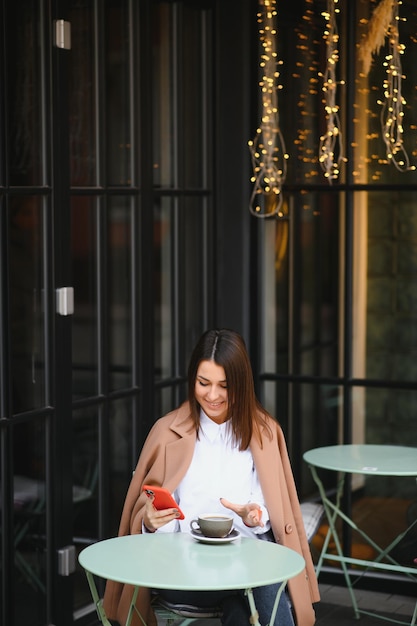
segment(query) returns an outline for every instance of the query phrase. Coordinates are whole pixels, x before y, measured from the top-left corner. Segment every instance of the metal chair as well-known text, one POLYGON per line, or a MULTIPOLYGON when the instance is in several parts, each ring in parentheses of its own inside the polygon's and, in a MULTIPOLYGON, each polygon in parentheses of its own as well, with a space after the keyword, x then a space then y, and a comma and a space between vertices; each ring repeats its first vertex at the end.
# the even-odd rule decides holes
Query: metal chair
POLYGON ((213 619, 220 618, 222 613, 221 609, 218 607, 203 608, 191 605, 173 604, 168 602, 164 599, 157 595, 156 594, 152 602, 154 611, 159 623, 159 620, 166 620, 167 626, 173 624, 180 618, 182 618, 178 624, 178 626, 188 626, 198 619, 213 619))

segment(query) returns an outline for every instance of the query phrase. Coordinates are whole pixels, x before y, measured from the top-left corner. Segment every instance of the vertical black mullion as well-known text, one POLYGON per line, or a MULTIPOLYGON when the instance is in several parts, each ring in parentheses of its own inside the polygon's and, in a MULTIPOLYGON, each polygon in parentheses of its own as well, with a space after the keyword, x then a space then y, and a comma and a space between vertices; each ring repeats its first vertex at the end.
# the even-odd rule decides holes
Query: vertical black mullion
POLYGON ((96 99, 95 108, 97 124, 96 141, 96 164, 97 190, 95 206, 96 273, 97 293, 97 331, 98 395, 106 395, 108 391, 108 366, 107 329, 105 307, 106 303, 107 261, 107 200, 108 194, 100 194, 98 190, 104 186, 106 179, 106 169, 105 120, 106 116, 105 99, 105 48, 103 39, 105 35, 105 18, 103 14, 105 10, 105 4, 96 1, 94 14, 95 30, 95 56, 94 60, 95 68, 94 74, 96 99))
POLYGON ((13 623, 14 615, 15 580, 14 572, 14 525, 13 514, 14 508, 12 419, 11 356, 10 335, 8 331, 11 327, 9 302, 10 294, 9 267, 9 203, 10 199, 9 188, 8 146, 10 141, 8 118, 8 42, 6 20, 9 11, 5 2, 0 2, 1 43, 0 52, 0 83, 3 87, 0 94, 0 184, 3 188, 0 199, 0 349, 0 492, 3 504, 0 508, 0 541, 1 545, 0 560, 0 624, 13 623))
MULTIPOLYGON (((171 335, 173 339, 172 365, 175 378, 180 374, 179 345, 184 344, 184 326, 181 322, 185 319, 184 310, 184 245, 181 235, 184 231, 182 224, 185 209, 183 201, 184 181, 184 145, 180 135, 184 111, 182 86, 183 82, 182 78, 183 68, 182 57, 183 49, 182 42, 183 20, 180 13, 182 6, 179 2, 172 5, 172 42, 171 69, 173 78, 171 99, 173 107, 173 167, 174 186, 181 191, 179 196, 172 198, 170 207, 172 228, 171 249, 171 274, 170 278, 171 286, 171 302, 172 322, 171 335)), ((171 394, 173 402, 175 397, 171 394)))
MULTIPOLYGON (((302 227, 301 208, 295 202, 291 207, 289 228, 293 231, 290 235, 291 244, 290 251, 291 258, 290 263, 291 269, 288 283, 289 293, 289 304, 292 309, 292 314, 288 316, 291 331, 289 335, 291 342, 288 346, 289 364, 288 370, 291 376, 299 376, 301 372, 302 348, 302 327, 301 312, 302 294, 301 285, 303 285, 302 276, 302 259, 303 255, 301 231, 302 227)), ((289 402, 288 421, 286 432, 291 458, 301 458, 301 441, 298 435, 300 431, 302 422, 301 409, 301 395, 302 384, 295 380, 289 387, 289 402)), ((294 474, 297 484, 300 479, 299 467, 294 462, 294 474)))
MULTIPOLYGON (((55 151, 63 148, 66 144, 65 137, 55 137, 50 121, 52 117, 68 111, 67 107, 56 106, 59 92, 50 89, 57 78, 54 72, 66 69, 66 57, 53 46, 53 19, 45 3, 40 3, 40 37, 41 45, 40 56, 42 124, 42 173, 43 185, 52 192, 42 198, 42 266, 44 341, 43 350, 44 354, 45 406, 56 406, 56 411, 45 416, 46 486, 46 558, 47 562, 46 595, 48 621, 53 621, 54 614, 61 609, 55 601, 53 592, 57 571, 55 557, 57 547, 68 543, 72 530, 66 522, 61 535, 57 534, 56 523, 62 510, 69 517, 73 500, 54 502, 58 476, 59 490, 64 498, 70 494, 70 478, 66 469, 70 456, 67 445, 65 463, 56 471, 57 459, 53 453, 59 439, 59 447, 68 437, 70 430, 70 415, 61 411, 58 405, 62 394, 67 394, 68 385, 65 379, 70 374, 71 342, 66 331, 65 344, 59 343, 65 328, 71 324, 67 318, 55 321, 56 311, 56 296, 55 287, 70 285, 68 262, 65 257, 67 230, 70 218, 69 211, 69 198, 59 183, 65 184, 65 174, 56 176, 51 163, 65 163, 63 153, 55 151), (62 256, 56 257, 55 240, 62 256), (52 77, 48 74, 53 54, 52 77), (57 370, 65 372, 64 376, 54 375, 57 370), (54 157, 51 154, 51 145, 54 157)), ((59 594, 66 595, 65 582, 59 594)), ((64 119, 57 123, 66 129, 64 119)), ((63 15, 58 9, 55 15, 63 15)), ((63 610, 69 610, 69 602, 63 610)), ((58 79, 65 79, 66 74, 58 79)))
MULTIPOLYGON (((47 520, 48 567, 51 571, 54 593, 48 593, 47 623, 57 623, 68 626, 72 623, 72 579, 58 575, 56 551, 72 543, 72 470, 72 447, 69 443, 72 437, 71 405, 72 397, 71 375, 72 371, 72 317, 56 313, 55 289, 71 286, 70 237, 71 228, 70 203, 69 147, 68 66, 70 50, 57 48, 54 43, 54 20, 67 18, 67 0, 54 0, 51 6, 51 14, 47 13, 48 2, 45 2, 45 17, 47 25, 48 41, 47 55, 51 54, 52 80, 52 90, 50 102, 51 114, 43 125, 48 134, 46 138, 51 146, 51 163, 44 162, 48 178, 50 166, 51 176, 52 200, 50 217, 53 236, 53 266, 48 267, 48 276, 52 276, 53 290, 49 297, 48 305, 54 320, 53 353, 50 375, 52 382, 55 409, 50 418, 51 431, 48 435, 49 450, 47 454, 48 471, 47 490, 47 499, 53 506, 47 520)), ((52 332, 52 323, 46 332, 52 332)))
MULTIPOLYGON (((212 275, 213 269, 217 273, 217 268, 210 255, 211 249, 207 243, 213 241, 213 234, 214 230, 208 215, 214 215, 213 209, 209 212, 208 205, 213 203, 213 151, 212 104, 213 98, 208 95, 213 93, 213 80, 212 61, 213 39, 211 35, 213 23, 212 10, 202 10, 201 21, 202 41, 201 58, 201 77, 202 129, 203 135, 202 139, 203 175, 202 183, 204 188, 210 190, 210 196, 202 198, 203 205, 202 212, 201 246, 203 277, 202 311, 204 316, 203 327, 207 328, 211 326, 214 319, 215 306, 216 306, 213 286, 217 281, 217 275, 212 275)), ((185 362, 182 357, 181 362, 185 362)))
MULTIPOLYGON (((54 337, 55 315, 54 262, 54 240, 52 224, 52 205, 51 196, 42 199, 43 209, 42 227, 43 253, 43 278, 44 292, 43 296, 44 318, 44 344, 45 366, 45 406, 52 406, 56 404, 55 397, 62 394, 54 384, 64 384, 55 373, 54 363, 57 364, 61 354, 66 358, 66 353, 63 354, 62 346, 54 353, 55 342, 54 337)), ((47 493, 47 502, 51 503, 55 489, 53 485, 56 469, 53 451, 55 443, 55 438, 60 436, 54 431, 58 430, 58 415, 62 415, 58 409, 55 413, 53 412, 46 417, 45 434, 47 493)), ((54 542, 54 522, 58 513, 53 512, 53 507, 47 505, 46 514, 46 526, 47 558, 48 562, 47 571, 47 615, 52 615, 53 611, 52 594, 54 576, 56 572, 53 546, 54 542)), ((63 423, 66 433, 68 433, 69 425, 63 423)))
POLYGON ((14 577, 7 574, 13 571, 14 563, 13 540, 13 489, 12 438, 10 414, 10 401, 11 397, 10 388, 10 348, 9 335, 7 331, 9 327, 9 314, 8 245, 8 234, 7 201, 3 196, 0 200, 0 256, 1 260, 0 269, 0 416, 0 490, 2 501, 9 505, 0 507, 0 521, 1 561, 0 620, 2 624, 12 623, 14 590, 14 577))
POLYGON ((141 190, 140 213, 140 246, 141 250, 140 285, 142 298, 140 319, 141 323, 140 334, 140 362, 146 365, 141 368, 141 387, 142 391, 139 403, 140 411, 133 417, 132 432, 133 436, 132 455, 132 468, 136 464, 137 458, 145 437, 154 421, 155 391, 154 368, 154 321, 155 307, 153 281, 154 272, 153 231, 154 222, 153 215, 154 198, 153 187, 153 159, 152 136, 153 119, 152 84, 152 27, 151 12, 156 9, 153 0, 148 0, 140 3, 139 35, 140 41, 140 53, 138 63, 138 75, 141 79, 140 90, 140 117, 139 126, 141 149, 141 154, 150 156, 142 159, 140 165, 140 180, 141 190))
MULTIPOLYGON (((354 192, 349 188, 346 193, 345 216, 345 275, 344 298, 344 321, 343 396, 343 443, 348 444, 352 442, 352 399, 353 389, 351 383, 353 372, 353 346, 352 342, 353 336, 353 267, 354 259, 353 255, 354 217, 354 192)), ((347 74, 346 78, 347 90, 346 96, 347 126, 346 132, 347 160, 347 183, 351 187, 353 183, 353 157, 354 133, 353 122, 355 115, 354 103, 355 97, 355 65, 356 43, 356 3, 352 3, 352 7, 347 13, 347 74)), ((351 517, 352 505, 351 475, 347 475, 343 495, 343 508, 347 515, 351 517)), ((343 547, 345 554, 350 554, 352 542, 352 531, 350 525, 343 523, 343 547)))
POLYGON ((106 62, 105 51, 106 21, 105 16, 106 4, 95 0, 93 17, 94 25, 94 61, 96 140, 96 193, 94 197, 95 233, 96 251, 96 264, 97 350, 97 372, 98 396, 104 398, 104 403, 97 404, 97 423, 98 435, 97 445, 99 469, 98 474, 98 532, 100 537, 105 536, 105 522, 108 503, 108 482, 106 478, 108 456, 106 452, 108 443, 109 387, 108 313, 107 309, 108 297, 107 283, 108 273, 108 227, 107 223, 108 205, 108 193, 103 195, 98 191, 105 187, 106 175, 106 108, 105 87, 106 75, 105 68, 106 62))
MULTIPOLYGON (((142 299, 141 266, 141 238, 140 199, 138 191, 140 182, 140 149, 141 143, 139 135, 140 125, 138 120, 140 116, 140 75, 138 64, 140 58, 141 38, 137 36, 140 19, 140 4, 133 0, 129 0, 129 50, 130 120, 131 168, 132 194, 130 200, 131 232, 131 321, 132 343, 132 386, 136 391, 132 398, 132 410, 134 430, 139 420, 141 403, 143 392, 141 385, 141 303, 142 299)), ((132 456, 133 465, 135 454, 137 459, 138 450, 133 445, 132 456)), ((133 438, 134 442, 141 439, 136 433, 133 438)))

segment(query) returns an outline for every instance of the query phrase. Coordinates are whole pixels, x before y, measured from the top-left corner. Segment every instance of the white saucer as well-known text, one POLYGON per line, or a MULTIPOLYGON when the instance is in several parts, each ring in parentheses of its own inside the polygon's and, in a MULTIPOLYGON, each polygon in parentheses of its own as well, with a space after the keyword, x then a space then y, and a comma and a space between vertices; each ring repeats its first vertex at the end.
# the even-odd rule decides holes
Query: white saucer
POLYGON ((202 531, 191 529, 190 533, 193 538, 202 543, 215 544, 229 543, 234 541, 240 537, 240 532, 234 528, 226 537, 219 538, 211 537, 207 537, 200 532, 202 531))

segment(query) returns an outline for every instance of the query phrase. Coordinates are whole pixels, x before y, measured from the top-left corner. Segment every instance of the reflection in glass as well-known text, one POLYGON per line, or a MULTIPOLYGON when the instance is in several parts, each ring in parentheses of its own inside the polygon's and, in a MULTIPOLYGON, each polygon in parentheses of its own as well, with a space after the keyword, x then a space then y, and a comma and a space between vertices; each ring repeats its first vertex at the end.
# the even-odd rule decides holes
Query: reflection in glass
POLYGON ((207 319, 212 302, 207 301, 209 289, 208 283, 214 279, 212 267, 207 265, 207 247, 211 237, 208 227, 208 199, 200 196, 185 196, 182 200, 182 207, 180 227, 180 231, 183 235, 183 239, 179 241, 180 249, 184 255, 181 269, 183 273, 180 291, 184 294, 183 313, 183 318, 180 322, 182 330, 182 335, 185 339, 184 354, 188 368, 188 361, 195 344, 203 331, 207 329, 207 319))
POLYGON ((205 228, 206 220, 206 198, 193 196, 180 199, 161 197, 154 211, 155 263, 156 270, 154 283, 155 297, 155 328, 156 332, 155 363, 157 377, 162 379, 179 374, 184 376, 193 345, 206 327, 206 283, 202 279, 206 270, 206 251, 204 243, 207 233, 205 228), (178 335, 177 328, 181 328, 180 336, 188 337, 190 344, 183 346, 174 352, 174 338, 178 335), (176 362, 180 349, 184 355, 185 362, 176 362), (175 319, 173 313, 176 309, 181 312, 179 319, 175 319), (181 293, 182 299, 175 302, 181 293))
POLYGON ((117 186, 132 185, 132 138, 131 121, 133 113, 130 109, 131 99, 129 73, 131 66, 129 51, 130 41, 128 35, 131 29, 129 7, 129 0, 120 0, 116 3, 108 3, 106 10, 106 19, 105 76, 106 91, 105 95, 106 109, 106 174, 107 184, 117 186))
POLYGON ((44 150, 44 146, 41 121, 43 112, 42 93, 38 86, 42 84, 41 66, 43 50, 43 42, 40 31, 40 10, 41 4, 36 2, 25 2, 21 3, 9 3, 7 10, 7 18, 13 26, 13 35, 4 39, 8 46, 7 54, 8 64, 8 78, 7 93, 8 101, 14 104, 9 109, 10 116, 8 128, 10 135, 6 145, 9 149, 8 164, 11 186, 19 186, 40 185, 44 184, 46 172, 42 169, 42 157, 44 150))
POLYGON ((42 406, 45 402, 44 341, 44 305, 42 299, 44 290, 43 251, 45 244, 43 238, 42 197, 26 196, 15 196, 10 199, 9 216, 9 274, 12 278, 10 282, 10 332, 12 379, 12 390, 13 412, 17 413, 42 406))
MULTIPOLYGON (((303 453, 310 449, 339 443, 339 427, 343 403, 342 388, 336 385, 316 384, 304 384, 296 382, 289 384, 285 381, 263 381, 260 398, 267 409, 277 420, 283 429, 286 436, 288 447, 295 463, 295 451, 302 457, 303 453)), ((301 472, 299 486, 302 496, 307 497, 315 491, 315 486, 307 467, 300 458, 299 468, 301 472)), ((334 486, 331 475, 328 486, 334 486)))
POLYGON ((155 394, 155 415, 157 418, 161 417, 176 408, 180 403, 186 399, 187 390, 185 383, 176 387, 171 386, 164 388, 158 389, 155 394))
POLYGON ((46 514, 48 503, 46 497, 45 425, 42 420, 32 420, 26 423, 14 424, 14 536, 15 564, 18 574, 15 579, 15 624, 23 624, 45 623, 46 615, 46 560, 47 548, 45 539, 46 535, 46 514))
MULTIPOLYGON (((110 450, 109 462, 110 474, 110 490, 109 495, 111 503, 110 509, 109 530, 110 535, 116 535, 124 502, 126 491, 132 477, 132 471, 136 464, 136 458, 131 458, 132 443, 131 438, 133 417, 135 413, 135 398, 123 398, 123 399, 112 401, 109 406, 109 420, 110 440, 113 444, 110 450)), ((136 445, 132 447, 136 450, 136 445)))
MULTIPOLYGON (((417 290, 415 276, 417 269, 417 219, 416 208, 417 194, 411 191, 397 190, 390 192, 371 192, 366 195, 367 202, 361 208, 365 236, 362 257, 356 257, 357 269, 357 293, 361 284, 366 289, 361 311, 357 310, 357 318, 361 320, 365 335, 362 348, 362 371, 355 368, 355 376, 364 375, 368 378, 392 381, 396 380, 413 381, 417 380, 417 368, 415 354, 417 347, 417 290)), ((355 345, 356 354, 361 347, 355 345)))
POLYGON ((176 207, 178 202, 176 199, 162 197, 154 208, 154 217, 155 275, 154 279, 155 311, 155 373, 157 380, 173 376, 173 366, 172 362, 174 343, 172 338, 174 331, 173 325, 174 321, 172 308, 173 304, 172 296, 173 282, 172 277, 176 268, 172 262, 173 254, 173 231, 175 224, 176 207))
POLYGON ((205 168, 207 151, 207 138, 211 135, 206 123, 210 116, 208 109, 213 98, 205 96, 211 93, 207 65, 211 58, 208 16, 208 12, 201 12, 201 7, 192 3, 186 3, 180 7, 174 3, 153 3, 153 93, 154 181, 154 185, 163 187, 184 186, 195 188, 207 185, 205 168), (181 10, 181 21, 177 18, 181 10))
MULTIPOLYGON (((131 221, 130 198, 116 196, 109 199, 108 208, 108 264, 109 270, 108 291, 109 321, 109 330, 110 386, 112 390, 125 388, 132 385, 132 328, 131 323, 132 287, 131 264, 132 266, 131 240, 132 226, 131 221)), ((135 289, 140 289, 140 285, 135 285, 135 289)))
POLYGON ((72 332, 73 374, 73 392, 75 397, 84 397, 97 394, 97 377, 97 286, 96 282, 97 262, 96 222, 95 208, 96 199, 82 196, 74 196, 71 205, 72 233, 72 260, 74 295, 75 301, 72 332))
POLYGON ((95 91, 96 79, 94 66, 95 62, 94 53, 94 4, 86 0, 77 0, 77 2, 70 2, 71 8, 70 16, 72 45, 71 53, 68 57, 70 86, 69 91, 70 96, 69 105, 70 114, 69 118, 71 183, 72 186, 83 186, 96 184, 96 142, 95 91))
POLYGON ((159 2, 153 4, 153 17, 152 28, 154 45, 153 52, 153 92, 152 96, 154 125, 153 132, 154 144, 153 148, 154 168, 154 185, 159 186, 174 186, 176 182, 174 175, 174 155, 177 149, 173 131, 174 123, 172 111, 173 101, 174 69, 172 65, 175 58, 173 47, 172 19, 171 15, 176 9, 176 5, 171 3, 159 2))
MULTIPOLYGON (((380 444, 399 445, 417 447, 417 430, 415 426, 415 408, 417 404, 417 391, 411 390, 367 388, 364 398, 364 428, 365 442, 371 444, 380 444)), ((373 485, 382 485, 385 491, 389 490, 408 497, 417 497, 415 480, 411 488, 394 477, 380 477, 373 485)))
POLYGON ((263 336, 262 369, 267 372, 294 373, 314 375, 338 375, 338 292, 340 249, 337 243, 339 235, 339 213, 338 198, 334 195, 307 194, 291 197, 283 219, 261 221, 262 279, 262 327, 263 336))
POLYGON ((179 113, 178 128, 182 133, 180 144, 182 148, 184 169, 181 178, 181 183, 187 187, 195 188, 207 185, 204 169, 208 152, 206 142, 211 133, 206 123, 210 116, 208 108, 214 99, 211 87, 208 81, 209 75, 207 66, 210 62, 211 55, 208 19, 208 12, 201 12, 200 7, 194 7, 192 3, 184 3, 183 20, 182 27, 187 36, 181 39, 181 54, 182 66, 180 70, 180 81, 179 85, 181 109, 179 113))
MULTIPOLYGON (((86 545, 96 542, 99 536, 98 519, 98 409, 95 405, 89 408, 73 412, 73 465, 72 470, 73 492, 73 524, 74 544, 79 552, 86 545)), ((75 576, 77 582, 77 593, 75 597, 75 609, 87 603, 89 599, 85 576, 78 564, 75 576)))

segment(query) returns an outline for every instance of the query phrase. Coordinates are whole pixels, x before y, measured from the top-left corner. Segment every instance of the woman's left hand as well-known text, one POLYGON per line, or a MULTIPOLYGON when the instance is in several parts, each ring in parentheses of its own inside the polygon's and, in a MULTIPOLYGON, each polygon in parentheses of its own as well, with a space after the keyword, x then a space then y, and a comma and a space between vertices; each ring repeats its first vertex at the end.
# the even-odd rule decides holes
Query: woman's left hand
POLYGON ((220 498, 220 501, 225 508, 229 509, 241 517, 243 522, 246 526, 253 527, 264 527, 264 523, 262 521, 262 511, 258 504, 254 503, 249 503, 242 505, 232 503, 224 498, 220 498))

